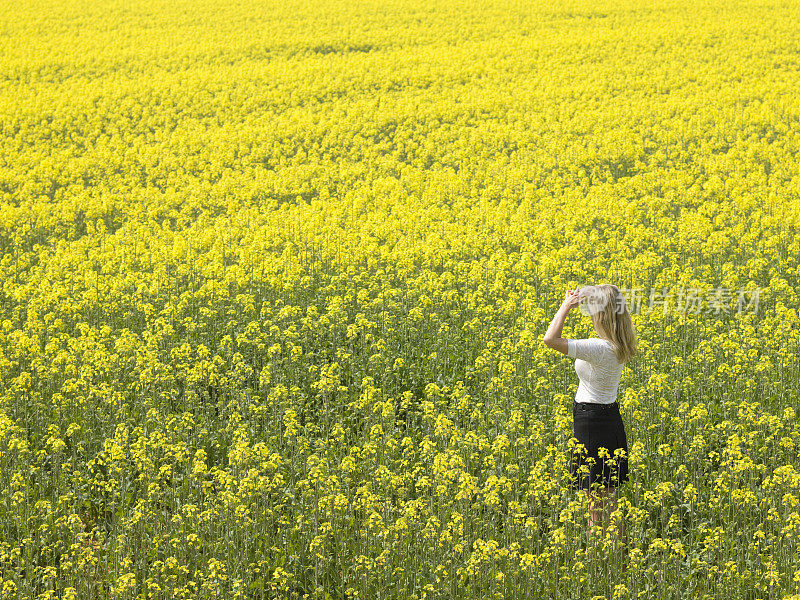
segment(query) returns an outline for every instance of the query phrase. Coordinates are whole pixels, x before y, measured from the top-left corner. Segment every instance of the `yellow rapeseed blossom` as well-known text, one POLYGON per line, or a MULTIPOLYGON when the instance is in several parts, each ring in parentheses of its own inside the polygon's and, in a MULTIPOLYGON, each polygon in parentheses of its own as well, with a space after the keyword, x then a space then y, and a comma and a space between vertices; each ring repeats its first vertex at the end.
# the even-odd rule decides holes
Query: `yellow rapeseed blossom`
MULTIPOLYGON (((322 0, 306 11, 252 1, 173 3, 138 0, 107 8, 58 1, 6 4, 0 105, 0 476, 0 598, 53 598, 105 592, 118 598, 350 597, 647 598, 689 589, 696 598, 796 598, 800 500, 798 389, 800 209, 797 200, 796 20, 791 4, 735 2, 647 6, 627 2, 506 5, 400 2, 391 8, 322 0), (628 463, 630 479, 617 491, 598 552, 606 552, 622 528, 628 541, 619 555, 588 561, 588 499, 569 487, 570 455, 591 450, 577 442, 570 406, 578 386, 572 362, 540 342, 566 291, 602 281, 625 288, 639 351, 623 370, 618 397, 629 447, 598 449, 598 458, 628 463)), ((562 337, 596 337, 591 321, 571 312, 562 337)))

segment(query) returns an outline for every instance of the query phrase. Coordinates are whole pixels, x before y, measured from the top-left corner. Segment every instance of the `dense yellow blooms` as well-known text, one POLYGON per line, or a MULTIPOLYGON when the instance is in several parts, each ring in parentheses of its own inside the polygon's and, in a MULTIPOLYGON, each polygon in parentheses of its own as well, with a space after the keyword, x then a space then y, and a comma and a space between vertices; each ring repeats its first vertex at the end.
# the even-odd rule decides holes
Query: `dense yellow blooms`
MULTIPOLYGON (((3 15, 0 97, 0 598, 141 598, 799 598, 800 495, 797 350, 800 346, 800 204, 796 3, 603 1, 546 3, 364 2, 321 0, 311 5, 228 0, 16 3, 0 0, 3 15), (591 556, 586 545, 587 497, 567 491, 568 464, 576 445, 569 406, 577 385, 572 363, 539 341, 567 288, 602 282, 646 291, 632 300, 640 353, 623 372, 619 401, 628 434, 630 478, 610 519, 628 526, 627 573, 613 553, 591 556), (759 303, 737 312, 737 291, 759 289, 759 303), (702 310, 668 310, 685 289, 702 310)), ((590 323, 574 313, 563 336, 594 336, 590 323)))

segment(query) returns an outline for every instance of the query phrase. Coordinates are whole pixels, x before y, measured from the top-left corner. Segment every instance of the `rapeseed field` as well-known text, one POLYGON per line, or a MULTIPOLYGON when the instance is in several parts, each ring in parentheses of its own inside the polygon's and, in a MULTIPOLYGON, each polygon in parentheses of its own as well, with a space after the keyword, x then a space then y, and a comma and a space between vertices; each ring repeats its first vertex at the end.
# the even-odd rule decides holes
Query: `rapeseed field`
MULTIPOLYGON (((549 2, 186 0, 0 1, 0 598, 7 599, 624 599, 787 599, 800 597, 800 390, 798 292, 800 285, 800 103, 799 2, 570 0, 549 2), (640 351, 623 372, 618 398, 630 445, 630 475, 611 520, 627 524, 628 548, 618 549, 608 529, 597 555, 587 551, 587 498, 566 485, 573 435, 570 407, 578 382, 571 360, 546 348, 541 338, 568 289, 607 281, 627 290, 640 351)), ((564 338, 591 337, 592 323, 576 311, 565 324, 564 338)))

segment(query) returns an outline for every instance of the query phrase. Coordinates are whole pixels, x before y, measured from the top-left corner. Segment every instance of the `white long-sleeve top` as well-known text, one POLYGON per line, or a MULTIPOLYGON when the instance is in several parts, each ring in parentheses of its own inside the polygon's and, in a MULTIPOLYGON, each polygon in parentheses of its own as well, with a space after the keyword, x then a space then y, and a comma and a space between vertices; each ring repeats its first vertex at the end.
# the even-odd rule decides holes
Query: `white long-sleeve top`
POLYGON ((608 404, 615 402, 624 365, 617 358, 610 341, 600 338, 588 338, 586 339, 567 339, 568 347, 567 355, 575 359, 575 370, 579 379, 579 384, 575 398, 575 402, 582 402, 608 404))

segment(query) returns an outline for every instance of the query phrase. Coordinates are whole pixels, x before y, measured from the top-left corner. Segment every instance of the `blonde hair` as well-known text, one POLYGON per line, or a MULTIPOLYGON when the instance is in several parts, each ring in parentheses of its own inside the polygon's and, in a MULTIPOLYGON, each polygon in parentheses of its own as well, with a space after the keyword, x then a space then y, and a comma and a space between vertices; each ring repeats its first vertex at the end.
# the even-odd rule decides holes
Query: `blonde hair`
POLYGON ((584 298, 588 305, 588 312, 600 337, 611 342, 618 360, 623 363, 628 363, 637 353, 637 333, 634 326, 623 295, 617 286, 610 284, 600 284, 582 289, 579 295, 583 302, 584 298))

